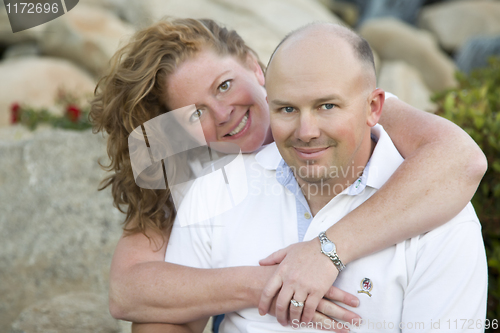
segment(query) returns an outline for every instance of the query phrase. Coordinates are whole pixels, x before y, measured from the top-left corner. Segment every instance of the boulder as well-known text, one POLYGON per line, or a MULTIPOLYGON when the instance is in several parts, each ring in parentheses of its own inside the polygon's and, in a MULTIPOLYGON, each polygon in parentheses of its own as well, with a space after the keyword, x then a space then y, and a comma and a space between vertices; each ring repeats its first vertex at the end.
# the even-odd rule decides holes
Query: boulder
POLYGON ((91 96, 95 87, 95 82, 89 74, 67 61, 60 59, 29 57, 24 58, 16 58, 0 62, 0 93, 0 127, 7 126, 10 122, 10 108, 13 103, 18 103, 38 108, 44 107, 56 113, 63 111, 53 107, 62 87, 67 92, 79 97, 84 97, 91 96))
POLYGON ((485 36, 500 35, 500 2, 496 1, 467 1, 452 1, 430 5, 423 8, 420 14, 419 21, 419 27, 426 29, 432 32, 438 39, 443 48, 451 52, 455 51, 465 44, 468 39, 475 36, 485 36))
POLYGON ((29 56, 39 56, 40 52, 38 45, 36 42, 32 41, 33 42, 28 42, 17 44, 12 45, 8 47, 5 51, 3 55, 3 60, 14 58, 24 57, 29 56))
POLYGON ((124 14, 126 11, 130 10, 129 7, 132 6, 132 10, 135 10, 141 6, 141 2, 136 0, 80 0, 80 4, 102 8, 109 11, 114 13, 118 17, 123 20, 128 22, 124 14))
POLYGON ((459 69, 464 72, 467 73, 474 69, 488 66, 488 59, 493 56, 500 57, 500 36, 495 37, 476 37, 469 39, 456 55, 456 62, 459 69))
POLYGON ((419 109, 434 113, 436 110, 436 105, 431 102, 430 98, 432 94, 430 90, 425 85, 419 73, 413 68, 404 62, 400 61, 387 61, 382 64, 378 78, 378 86, 388 92, 395 94, 401 100, 419 109))
POLYGON ((5 5, 3 0, 0 0, 0 44, 9 45, 21 43, 37 41, 43 33, 47 25, 41 25, 22 31, 15 33, 13 33, 7 13, 5 5))
POLYGON ((46 300, 71 292, 90 292, 106 297, 108 291, 109 271, 113 251, 122 232, 121 223, 125 216, 113 207, 110 189, 96 191, 105 173, 96 162, 107 163, 105 141, 101 135, 93 135, 90 130, 81 132, 44 128, 31 133, 8 127, 0 130, 5 131, 10 139, 0 141, 0 231, 0 299, 0 332, 7 332, 22 310, 39 301, 46 300))
POLYGON ((138 27, 142 27, 156 21, 161 18, 167 16, 201 18, 209 18, 226 25, 230 28, 235 29, 258 54, 263 62, 267 62, 274 49, 284 36, 291 31, 313 21, 342 22, 317 0, 291 0, 287 1, 275 0, 257 0, 253 1, 223 0, 210 1, 200 0, 192 0, 188 2, 184 0, 150 0, 139 4, 129 0, 129 6, 124 9, 124 17, 138 27))
POLYGON ((117 320, 111 317, 108 310, 108 301, 106 295, 102 295, 93 293, 79 292, 81 293, 69 293, 57 296, 49 300, 43 300, 35 303, 24 309, 12 325, 10 333, 43 333, 47 332, 56 333, 121 333, 122 330, 117 320))
POLYGON ((382 61, 393 61, 398 60, 403 61, 415 68, 421 75, 426 85, 433 91, 438 91, 455 86, 456 82, 454 74, 456 70, 454 63, 444 52, 439 49, 437 42, 433 36, 428 32, 419 30, 398 20, 390 18, 371 20, 362 25, 359 31, 362 36, 369 42, 371 46, 378 54, 382 61))
POLYGON ((319 0, 324 6, 328 8, 343 21, 350 26, 355 26, 359 19, 359 8, 356 4, 342 1, 326 0, 319 0))
POLYGON ((417 15, 425 0, 379 0, 375 1, 364 1, 362 8, 362 14, 357 24, 361 25, 366 21, 377 18, 386 17, 393 17, 410 24, 415 24, 417 20, 417 15))
POLYGON ((75 8, 63 16, 55 20, 45 23, 46 27, 44 32, 39 40, 39 43, 42 54, 64 58, 70 60, 91 72, 97 77, 103 74, 105 69, 109 66, 109 60, 123 42, 123 45, 134 32, 133 27, 125 23, 116 17, 113 13, 101 8, 78 4, 75 8))

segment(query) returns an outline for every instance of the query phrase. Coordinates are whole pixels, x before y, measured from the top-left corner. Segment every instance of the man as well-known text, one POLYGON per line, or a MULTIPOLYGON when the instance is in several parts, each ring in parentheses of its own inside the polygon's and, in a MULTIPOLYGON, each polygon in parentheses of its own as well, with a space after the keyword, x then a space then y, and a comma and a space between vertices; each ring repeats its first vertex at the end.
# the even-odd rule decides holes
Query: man
MULTIPOLYGON (((426 234, 410 239, 370 256, 353 261, 345 268, 333 244, 323 232, 366 200, 380 188, 403 161, 387 134, 378 123, 385 97, 382 89, 377 89, 372 55, 366 42, 346 28, 329 24, 315 24, 297 31, 280 44, 271 61, 266 74, 266 86, 271 115, 271 126, 275 142, 255 154, 245 157, 248 183, 249 194, 240 205, 197 226, 174 227, 166 256, 167 261, 196 267, 209 268, 257 264, 260 259, 277 250, 301 240, 316 240, 319 254, 332 261, 332 268, 341 271, 334 285, 361 298, 359 307, 351 309, 363 318, 362 326, 351 331, 413 332, 438 331, 481 331, 485 316, 487 276, 486 263, 479 222, 470 204, 456 217, 446 224, 426 234), (295 217, 297 207, 296 200, 304 202, 307 225, 297 225, 295 217)), ((246 309, 227 315, 221 327, 221 332, 288 332, 294 328, 308 327, 307 331, 323 328, 297 320, 309 295, 298 292, 292 295, 291 327, 283 327, 272 316, 260 316, 257 309, 246 309)), ((212 207, 205 207, 207 200, 213 206, 214 200, 229 201, 226 185, 213 177, 199 180, 185 199, 186 206, 179 210, 179 220, 190 219, 189 215, 212 211, 212 207)), ((230 187, 237 188, 239 170, 227 169, 230 187)), ((332 275, 332 270, 318 273, 332 275)))

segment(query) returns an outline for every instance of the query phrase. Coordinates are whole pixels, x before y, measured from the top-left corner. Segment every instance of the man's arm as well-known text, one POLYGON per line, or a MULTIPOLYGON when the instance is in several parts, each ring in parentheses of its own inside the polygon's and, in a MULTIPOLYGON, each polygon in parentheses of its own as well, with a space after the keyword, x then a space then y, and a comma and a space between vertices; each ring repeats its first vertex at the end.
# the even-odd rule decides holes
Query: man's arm
MULTIPOLYGON (((460 128, 446 119, 418 110, 394 98, 388 98, 385 102, 380 122, 388 133, 405 160, 384 186, 365 202, 327 230, 327 236, 337 245, 337 252, 344 264, 428 231, 447 222, 461 211, 472 197, 487 167, 486 158, 474 141, 460 128)), ((332 285, 338 274, 326 256, 318 254, 320 246, 318 239, 307 242, 293 245, 277 252, 260 263, 269 264, 281 263, 279 268, 264 290, 259 307, 261 313, 267 312, 270 306, 270 300, 279 292, 287 297, 278 298, 277 307, 278 318, 285 318, 290 298, 297 290, 311 298, 304 308, 303 320, 308 321, 324 291, 318 290, 318 286, 332 285), (319 271, 331 273, 317 275, 319 271)))

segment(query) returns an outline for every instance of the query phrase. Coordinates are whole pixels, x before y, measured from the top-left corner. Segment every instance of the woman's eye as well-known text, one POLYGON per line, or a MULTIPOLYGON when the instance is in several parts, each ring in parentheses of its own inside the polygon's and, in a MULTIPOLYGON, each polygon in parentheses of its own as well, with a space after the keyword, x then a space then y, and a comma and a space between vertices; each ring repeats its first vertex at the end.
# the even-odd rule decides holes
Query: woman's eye
POLYGON ((290 113, 294 111, 294 108, 292 107, 284 107, 282 108, 283 112, 288 113, 290 113))
POLYGON ((329 104, 325 104, 321 105, 321 108, 323 109, 330 110, 328 109, 333 109, 335 106, 335 104, 331 104, 331 103, 329 104))
POLYGON ((219 84, 218 90, 221 92, 225 92, 225 91, 229 90, 229 89, 231 85, 231 84, 230 80, 226 80, 228 81, 224 81, 220 86, 219 84))
POLYGON ((199 120, 199 119, 202 115, 203 111, 199 109, 197 109, 190 117, 190 122, 194 122, 198 120, 199 120))

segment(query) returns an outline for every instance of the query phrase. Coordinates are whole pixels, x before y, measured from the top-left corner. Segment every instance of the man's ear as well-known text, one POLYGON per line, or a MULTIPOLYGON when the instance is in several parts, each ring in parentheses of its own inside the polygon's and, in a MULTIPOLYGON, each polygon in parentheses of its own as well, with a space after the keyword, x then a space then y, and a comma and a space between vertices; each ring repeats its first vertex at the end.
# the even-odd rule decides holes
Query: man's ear
POLYGON ((377 87, 370 95, 369 100, 370 106, 369 104, 370 109, 369 113, 367 117, 367 124, 371 127, 375 126, 378 122, 381 115, 383 106, 385 99, 385 92, 381 89, 377 87))
POLYGON ((265 82, 265 77, 262 69, 258 60, 256 56, 250 52, 249 53, 247 57, 247 65, 249 69, 253 71, 256 76, 258 83, 262 86, 264 86, 265 82))

